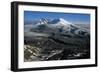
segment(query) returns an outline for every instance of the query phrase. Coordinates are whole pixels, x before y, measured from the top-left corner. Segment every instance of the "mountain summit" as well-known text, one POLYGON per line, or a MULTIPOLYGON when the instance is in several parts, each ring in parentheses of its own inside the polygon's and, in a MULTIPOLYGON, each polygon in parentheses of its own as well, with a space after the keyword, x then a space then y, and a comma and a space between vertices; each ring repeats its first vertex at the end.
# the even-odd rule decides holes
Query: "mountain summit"
POLYGON ((51 19, 47 20, 49 19, 43 19, 43 18, 38 21, 40 22, 34 25, 33 23, 31 26, 32 27, 27 29, 29 29, 29 32, 35 32, 39 33, 37 32, 41 33, 45 33, 52 34, 52 33, 59 34, 69 35, 74 36, 78 36, 76 35, 80 36, 84 36, 83 37, 88 35, 89 33, 90 35, 89 30, 89 29, 84 28, 75 24, 70 23, 70 22, 62 18, 55 19, 51 19))

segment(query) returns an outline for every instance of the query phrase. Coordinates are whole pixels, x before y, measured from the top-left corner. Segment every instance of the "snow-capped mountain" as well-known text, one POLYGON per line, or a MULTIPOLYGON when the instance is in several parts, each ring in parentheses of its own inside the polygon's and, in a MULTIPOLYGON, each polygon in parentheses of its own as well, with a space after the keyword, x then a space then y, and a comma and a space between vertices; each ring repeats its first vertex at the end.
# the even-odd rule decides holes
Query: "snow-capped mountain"
POLYGON ((58 19, 55 19, 50 22, 47 23, 50 24, 49 27, 56 28, 60 28, 64 30, 67 30, 71 27, 69 26, 73 24, 61 18, 58 19))
MULTIPOLYGON (((52 34, 50 33, 58 34, 62 34, 67 35, 68 34, 74 36, 78 36, 76 35, 81 36, 86 36, 90 34, 89 31, 89 29, 85 28, 82 27, 71 23, 68 21, 62 18, 50 20, 46 19, 41 18, 43 19, 40 19, 38 23, 34 25, 31 25, 30 29, 28 30, 31 32, 44 33, 52 34)), ((26 27, 26 30, 29 25, 28 25, 24 27, 26 27)))

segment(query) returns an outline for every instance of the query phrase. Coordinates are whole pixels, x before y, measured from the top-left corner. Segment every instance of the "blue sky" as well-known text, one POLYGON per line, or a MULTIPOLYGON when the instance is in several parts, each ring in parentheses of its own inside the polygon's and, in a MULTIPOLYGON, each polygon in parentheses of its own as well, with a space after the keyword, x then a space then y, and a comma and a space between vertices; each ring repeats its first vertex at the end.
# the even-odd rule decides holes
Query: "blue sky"
POLYGON ((65 13, 51 12, 46 12, 32 11, 24 11, 24 21, 26 22, 30 22, 34 20, 37 20, 42 18, 55 19, 62 18, 74 24, 90 24, 90 14, 86 14, 72 13, 65 13))

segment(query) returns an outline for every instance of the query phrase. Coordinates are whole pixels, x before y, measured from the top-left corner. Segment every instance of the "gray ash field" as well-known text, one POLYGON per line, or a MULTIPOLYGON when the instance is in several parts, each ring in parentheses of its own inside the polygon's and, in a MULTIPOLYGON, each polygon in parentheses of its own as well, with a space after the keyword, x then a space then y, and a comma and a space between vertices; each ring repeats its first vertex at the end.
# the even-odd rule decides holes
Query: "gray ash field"
POLYGON ((51 21, 46 20, 48 19, 43 19, 37 23, 36 22, 34 28, 32 24, 28 25, 25 25, 24 40, 24 60, 25 62, 40 61, 44 61, 59 60, 63 60, 80 59, 86 59, 90 58, 90 29, 82 26, 76 24, 72 24, 65 20, 61 18, 57 19, 55 19, 51 21))

